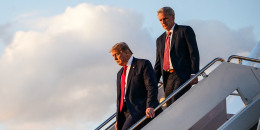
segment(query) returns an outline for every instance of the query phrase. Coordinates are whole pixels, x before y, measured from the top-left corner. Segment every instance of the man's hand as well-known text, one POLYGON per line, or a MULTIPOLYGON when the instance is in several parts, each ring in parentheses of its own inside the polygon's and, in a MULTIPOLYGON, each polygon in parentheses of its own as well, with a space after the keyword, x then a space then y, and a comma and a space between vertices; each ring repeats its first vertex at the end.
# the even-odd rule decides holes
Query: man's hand
POLYGON ((117 122, 116 121, 115 126, 116 130, 118 130, 117 122))
MULTIPOLYGON (((195 79, 190 82, 190 84, 191 86, 198 83, 198 77, 195 78, 195 79)), ((191 74, 190 77, 191 78, 195 75, 191 74)))
POLYGON ((146 116, 149 118, 154 118, 155 116, 154 108, 147 108, 146 111, 146 116))

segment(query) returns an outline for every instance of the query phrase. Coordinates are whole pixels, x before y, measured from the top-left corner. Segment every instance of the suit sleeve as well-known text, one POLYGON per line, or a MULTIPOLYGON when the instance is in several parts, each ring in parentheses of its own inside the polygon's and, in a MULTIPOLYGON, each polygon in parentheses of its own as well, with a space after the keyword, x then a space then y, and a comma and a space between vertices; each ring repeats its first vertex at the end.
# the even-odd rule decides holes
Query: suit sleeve
POLYGON ((161 71, 161 66, 160 55, 158 54, 160 54, 159 39, 159 37, 156 41, 156 59, 154 69, 156 75, 156 79, 157 83, 158 83, 160 79, 162 74, 161 71))
POLYGON ((116 86, 117 90, 117 94, 116 103, 116 121, 118 121, 119 107, 120 95, 121 97, 120 92, 120 86, 119 86, 121 82, 120 82, 123 68, 122 70, 122 68, 118 71, 117 76, 116 84, 117 88, 116 86))
POLYGON ((147 91, 147 105, 145 106, 155 108, 158 104, 158 98, 157 100, 158 93, 158 89, 156 80, 156 76, 151 64, 150 61, 146 60, 145 63, 144 71, 143 75, 144 79, 145 87, 147 91))
POLYGON ((198 47, 197 44, 195 34, 192 28, 188 26, 185 31, 185 39, 186 39, 189 51, 190 58, 191 62, 191 73, 194 74, 198 72, 199 70, 199 64, 200 60, 198 47))

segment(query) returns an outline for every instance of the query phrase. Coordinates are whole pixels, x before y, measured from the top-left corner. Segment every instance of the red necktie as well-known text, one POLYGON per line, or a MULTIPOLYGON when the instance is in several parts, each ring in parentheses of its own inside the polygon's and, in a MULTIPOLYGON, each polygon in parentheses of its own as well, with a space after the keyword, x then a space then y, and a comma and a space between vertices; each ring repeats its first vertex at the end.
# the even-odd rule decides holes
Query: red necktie
POLYGON ((120 106, 120 113, 122 110, 123 106, 123 102, 125 90, 124 91, 125 87, 125 82, 126 74, 127 66, 124 66, 124 68, 121 79, 121 93, 120 106))
POLYGON ((167 71, 169 68, 169 52, 170 40, 170 36, 171 32, 168 32, 165 43, 164 57, 163 70, 167 71))

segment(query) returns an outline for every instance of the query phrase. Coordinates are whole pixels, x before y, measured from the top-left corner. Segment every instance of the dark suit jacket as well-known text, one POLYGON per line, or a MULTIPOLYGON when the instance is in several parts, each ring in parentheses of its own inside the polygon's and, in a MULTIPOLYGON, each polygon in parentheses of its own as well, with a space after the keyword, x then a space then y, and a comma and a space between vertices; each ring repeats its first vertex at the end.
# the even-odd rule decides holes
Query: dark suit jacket
MULTIPOLYGON (((196 40, 194 31, 193 30, 190 26, 183 26, 175 24, 175 25, 172 36, 171 43, 171 49, 170 53, 171 59, 170 59, 178 77, 184 82, 190 78, 190 74, 196 74, 199 70, 199 53, 196 40)), ((156 45, 157 48, 156 53, 156 60, 154 68, 157 78, 157 82, 159 81, 161 76, 163 73, 163 67, 164 53, 165 45, 166 33, 165 31, 162 35, 157 38, 156 45)))
MULTIPOLYGON (((157 98, 158 94, 158 90, 155 73, 149 60, 141 59, 133 58, 133 59, 130 70, 129 71, 127 82, 127 90, 125 96, 125 98, 127 106, 129 112, 133 118, 137 117, 138 118, 145 115, 145 112, 146 108, 150 107, 154 108, 159 104, 157 98)), ((117 121, 118 119, 120 99, 121 95, 120 96, 121 88, 121 78, 123 70, 123 66, 118 73, 117 76, 117 121)))

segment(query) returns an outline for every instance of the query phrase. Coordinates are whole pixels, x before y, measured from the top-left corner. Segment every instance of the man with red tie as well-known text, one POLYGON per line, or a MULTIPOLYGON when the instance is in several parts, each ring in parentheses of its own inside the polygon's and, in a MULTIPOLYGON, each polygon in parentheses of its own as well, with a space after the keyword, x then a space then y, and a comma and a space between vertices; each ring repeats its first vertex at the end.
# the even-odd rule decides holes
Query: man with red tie
MULTIPOLYGON (((162 27, 167 31, 157 38, 156 43, 156 60, 154 68, 157 78, 157 82, 159 82, 161 75, 163 80, 165 93, 165 97, 167 97, 176 90, 190 78, 199 71, 199 53, 195 36, 193 29, 189 26, 177 25, 175 22, 175 15, 174 10, 170 7, 163 7, 157 11, 157 15, 162 27)), ((175 101, 187 91, 191 88, 191 85, 196 84, 198 81, 197 77, 191 84, 174 96, 172 100, 168 101, 166 104, 168 106, 175 101)))
POLYGON ((158 112, 154 112, 154 108, 158 106, 159 103, 157 98, 158 94, 158 90, 155 73, 151 64, 149 60, 143 59, 139 59, 132 56, 132 52, 126 43, 120 42, 113 46, 110 51, 115 60, 118 65, 122 66, 117 75, 117 108, 116 121, 116 125, 115 125, 118 130, 126 130, 139 120, 145 115, 149 118, 154 118, 157 113, 158 112))

